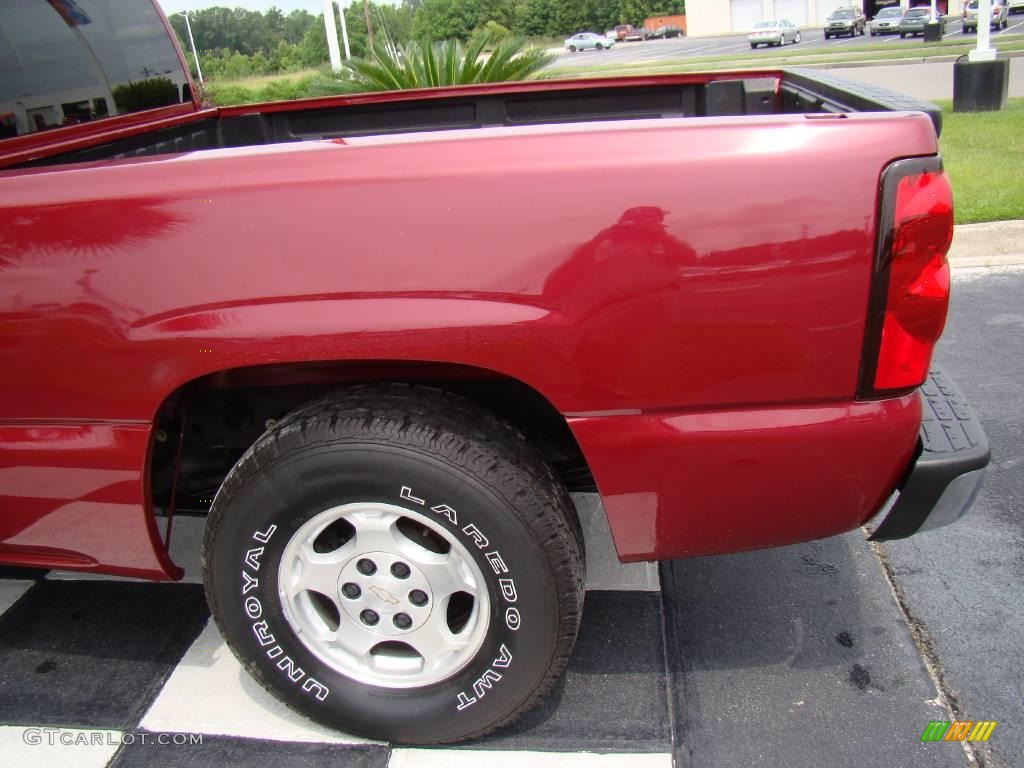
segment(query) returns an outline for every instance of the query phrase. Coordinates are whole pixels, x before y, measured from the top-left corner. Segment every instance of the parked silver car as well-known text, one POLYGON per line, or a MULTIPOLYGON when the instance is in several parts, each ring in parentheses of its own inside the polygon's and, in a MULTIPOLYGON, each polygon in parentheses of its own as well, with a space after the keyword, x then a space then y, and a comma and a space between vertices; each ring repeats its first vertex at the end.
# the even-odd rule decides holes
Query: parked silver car
POLYGON ((801 42, 801 35, 799 29, 785 18, 777 20, 764 20, 755 24, 753 30, 748 36, 748 41, 752 49, 756 49, 759 45, 774 46, 782 46, 791 41, 795 44, 801 42))
POLYGON ((876 16, 873 17, 869 24, 871 37, 883 34, 897 33, 903 14, 903 10, 899 5, 881 9, 876 16))
MULTIPOLYGON (((964 7, 962 14, 962 31, 965 35, 970 31, 977 31, 978 25, 978 12, 979 0, 970 0, 964 7)), ((1006 4, 992 0, 990 25, 993 30, 1001 28, 1005 29, 1008 25, 1009 8, 1006 4)))

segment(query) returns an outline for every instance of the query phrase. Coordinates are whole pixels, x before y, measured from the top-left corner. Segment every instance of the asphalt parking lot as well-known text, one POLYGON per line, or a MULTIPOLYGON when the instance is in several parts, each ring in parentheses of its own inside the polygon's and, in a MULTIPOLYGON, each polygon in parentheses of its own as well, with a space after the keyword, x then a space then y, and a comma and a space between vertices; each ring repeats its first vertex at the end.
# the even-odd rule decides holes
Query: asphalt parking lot
MULTIPOLYGON (((560 51, 552 67, 592 66, 596 63, 616 64, 652 62, 709 56, 725 56, 742 53, 774 56, 793 47, 789 44, 784 48, 760 46, 755 50, 751 49, 745 34, 715 37, 695 38, 684 37, 662 40, 620 43, 610 50, 576 52, 560 51)), ((921 37, 900 38, 898 34, 872 37, 869 33, 861 36, 825 39, 822 28, 801 28, 802 41, 796 46, 802 49, 819 48, 838 51, 852 47, 883 44, 894 47, 922 47, 921 37)), ((1024 15, 1012 15, 1007 29, 992 32, 993 45, 998 45, 999 36, 1024 32, 1024 15)), ((950 18, 944 39, 959 38, 975 40, 975 33, 963 34, 960 18, 950 18)))

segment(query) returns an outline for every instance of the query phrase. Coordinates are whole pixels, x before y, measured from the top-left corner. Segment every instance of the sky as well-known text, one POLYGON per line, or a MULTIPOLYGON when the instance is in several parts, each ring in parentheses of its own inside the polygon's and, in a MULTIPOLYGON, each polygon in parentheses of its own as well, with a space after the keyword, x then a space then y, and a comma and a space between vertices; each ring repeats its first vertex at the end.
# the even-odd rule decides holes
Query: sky
MULTIPOLYGON (((250 10, 264 11, 275 5, 286 14, 297 9, 303 9, 315 14, 322 12, 323 5, 322 0, 158 0, 164 11, 168 15, 184 10, 197 10, 214 6, 229 7, 243 7, 250 10)), ((342 0, 339 5, 346 6, 353 0, 342 0)))

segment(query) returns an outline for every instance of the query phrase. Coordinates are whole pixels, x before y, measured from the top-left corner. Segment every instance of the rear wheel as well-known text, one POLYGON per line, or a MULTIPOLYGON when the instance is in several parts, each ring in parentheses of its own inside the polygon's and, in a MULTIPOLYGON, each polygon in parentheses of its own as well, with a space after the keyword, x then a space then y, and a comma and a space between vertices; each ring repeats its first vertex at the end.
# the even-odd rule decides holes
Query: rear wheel
POLYGON ((574 46, 569 46, 569 50, 571 53, 575 53, 577 50, 578 49, 574 46))
POLYGON ((750 43, 751 50, 752 49, 756 49, 758 46, 758 44, 754 43, 750 43))
POLYGON ((289 706, 330 725, 366 737, 410 744, 442 743, 480 736, 513 720, 533 706, 561 675, 576 637, 582 606, 583 561, 579 526, 564 486, 518 431, 466 400, 427 387, 358 387, 301 408, 264 434, 229 473, 211 508, 204 545, 205 584, 210 607, 230 647, 256 679, 289 706))
POLYGON ((794 39, 794 44, 799 44, 802 40, 800 32, 797 32, 794 39))

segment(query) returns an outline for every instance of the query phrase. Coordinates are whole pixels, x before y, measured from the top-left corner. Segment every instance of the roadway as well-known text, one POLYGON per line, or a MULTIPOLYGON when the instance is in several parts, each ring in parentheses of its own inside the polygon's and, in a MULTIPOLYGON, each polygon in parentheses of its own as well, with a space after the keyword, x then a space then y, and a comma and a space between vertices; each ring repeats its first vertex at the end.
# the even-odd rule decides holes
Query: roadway
MULTIPOLYGON (((576 52, 560 51, 552 67, 563 68, 592 66, 596 64, 617 64, 650 63, 699 57, 729 56, 743 54, 776 57, 781 53, 790 51, 792 43, 783 48, 759 46, 755 51, 750 48, 745 34, 713 37, 695 38, 686 37, 617 44, 612 50, 576 52)), ((892 49, 922 47, 922 39, 918 37, 901 38, 896 34, 872 37, 869 33, 862 36, 825 39, 822 28, 805 28, 801 30, 802 41, 798 45, 799 49, 820 48, 824 52, 854 49, 866 45, 884 45, 892 49)), ((1015 15, 1010 17, 1007 29, 992 32, 993 44, 997 46, 1000 36, 1024 33, 1024 15, 1015 15)), ((961 19, 948 20, 944 39, 955 38, 973 42, 976 33, 963 34, 961 19)))

